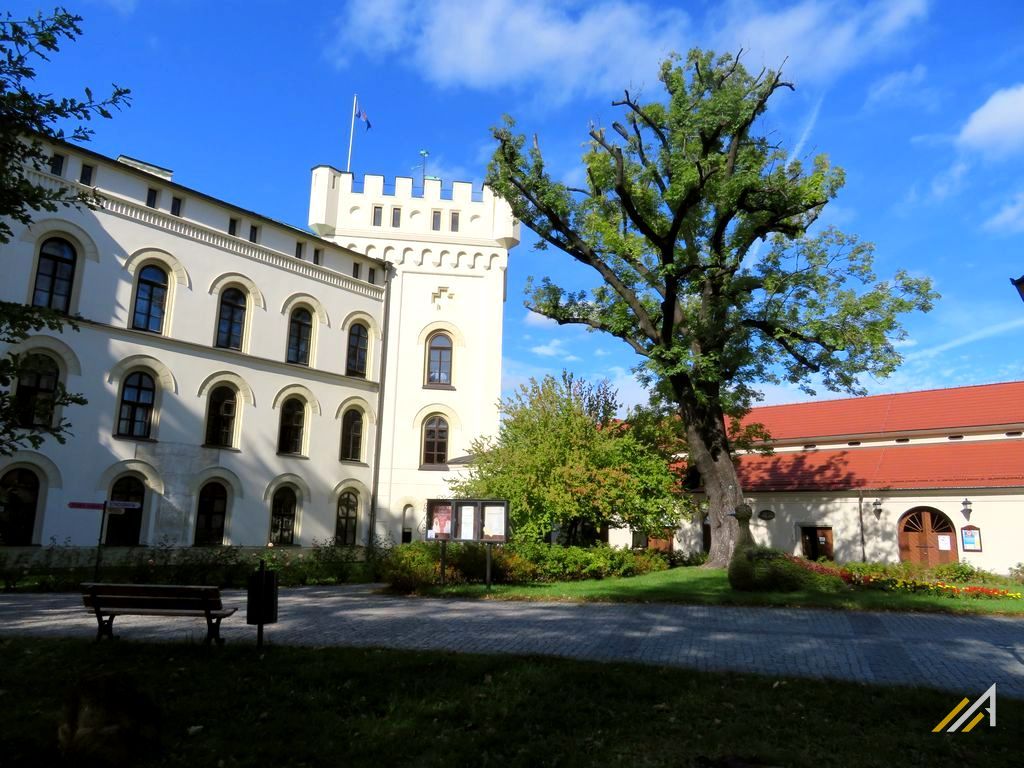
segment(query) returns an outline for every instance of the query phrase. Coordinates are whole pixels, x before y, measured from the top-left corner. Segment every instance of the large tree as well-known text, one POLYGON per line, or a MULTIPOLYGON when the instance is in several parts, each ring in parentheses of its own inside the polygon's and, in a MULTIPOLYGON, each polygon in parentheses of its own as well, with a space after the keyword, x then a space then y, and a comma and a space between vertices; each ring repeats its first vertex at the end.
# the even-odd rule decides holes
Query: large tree
POLYGON ((727 428, 727 418, 741 414, 757 397, 760 383, 786 381, 808 388, 816 380, 829 389, 860 394, 859 375, 887 376, 902 360, 893 343, 904 335, 899 316, 914 310, 928 310, 934 297, 929 281, 898 272, 890 281, 878 281, 872 270, 872 246, 830 227, 814 232, 811 226, 843 184, 843 172, 821 154, 807 167, 764 134, 759 119, 778 90, 794 87, 773 70, 750 74, 736 57, 694 50, 685 59, 670 57, 659 70, 665 99, 648 102, 629 92, 613 103, 624 115, 608 129, 592 126, 584 163, 587 183, 575 189, 551 177, 535 137, 529 150, 510 117, 492 132, 499 143, 488 171, 488 183, 510 203, 516 216, 539 236, 538 248, 553 246, 595 271, 602 282, 591 290, 566 290, 547 278, 529 286, 527 307, 562 324, 582 324, 620 338, 643 358, 639 371, 674 406, 685 427, 689 464, 697 470, 709 503, 712 543, 709 564, 725 565, 735 542, 736 524, 728 513, 744 500, 727 428))
MULTIPOLYGON (((48 142, 70 139, 83 142, 92 135, 85 123, 96 116, 110 118, 111 110, 128 104, 129 90, 114 85, 109 97, 97 99, 87 87, 83 98, 59 97, 32 89, 36 65, 58 52, 62 41, 72 41, 81 33, 80 18, 59 7, 52 13, 19 19, 6 12, 0 18, 0 246, 9 242, 13 232, 10 220, 28 225, 37 211, 55 211, 61 206, 95 206, 102 202, 93 192, 62 184, 43 185, 32 181, 26 170, 47 171, 52 153, 48 142)), ((0 359, 0 455, 9 455, 20 448, 39 445, 47 435, 62 442, 70 425, 66 419, 52 420, 55 407, 84 403, 82 397, 68 393, 59 383, 53 396, 35 403, 18 402, 9 389, 20 377, 40 375, 33 367, 39 360, 9 352, 0 359)), ((75 327, 66 318, 49 310, 0 301, 0 344, 15 345, 41 329, 62 331, 65 326, 75 327)))
POLYGON ((615 420, 616 394, 606 383, 591 385, 564 374, 561 380, 548 376, 540 381, 532 380, 500 403, 503 420, 497 439, 477 439, 470 448, 475 456, 468 478, 452 483, 452 490, 462 497, 493 497, 509 499, 513 537, 517 540, 537 541, 556 531, 566 544, 587 543, 605 526, 630 528, 635 531, 660 534, 677 523, 682 509, 678 490, 679 484, 664 457, 634 437, 629 427, 615 420))

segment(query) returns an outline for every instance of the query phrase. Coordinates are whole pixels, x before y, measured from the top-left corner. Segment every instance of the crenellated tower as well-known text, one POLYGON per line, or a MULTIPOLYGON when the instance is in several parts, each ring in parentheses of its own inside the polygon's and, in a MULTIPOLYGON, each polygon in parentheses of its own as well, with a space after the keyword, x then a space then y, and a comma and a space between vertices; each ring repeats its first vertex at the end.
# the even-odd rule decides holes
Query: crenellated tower
POLYGON ((383 176, 368 175, 358 184, 350 173, 320 165, 312 170, 309 223, 317 234, 353 250, 388 262, 387 334, 380 409, 372 428, 383 423, 377 472, 376 532, 398 540, 421 537, 425 499, 449 495, 447 479, 460 472, 473 437, 496 434, 501 387, 502 323, 508 250, 519 243, 519 226, 508 204, 486 186, 476 193, 470 183, 454 182, 448 195, 438 179, 426 179, 420 195, 409 177, 399 177, 389 186, 383 176))

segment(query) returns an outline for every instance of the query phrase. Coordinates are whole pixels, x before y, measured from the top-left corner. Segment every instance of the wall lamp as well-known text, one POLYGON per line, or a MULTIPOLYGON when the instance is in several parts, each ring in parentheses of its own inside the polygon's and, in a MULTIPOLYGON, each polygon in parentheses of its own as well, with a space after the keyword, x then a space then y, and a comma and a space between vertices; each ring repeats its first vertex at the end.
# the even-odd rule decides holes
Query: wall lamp
POLYGON ((872 504, 873 510, 877 520, 881 520, 880 519, 882 512, 882 501, 880 498, 875 500, 872 504))
POLYGON ((963 498, 965 499, 961 502, 962 510, 964 517, 969 520, 972 510, 972 502, 967 498, 963 498))

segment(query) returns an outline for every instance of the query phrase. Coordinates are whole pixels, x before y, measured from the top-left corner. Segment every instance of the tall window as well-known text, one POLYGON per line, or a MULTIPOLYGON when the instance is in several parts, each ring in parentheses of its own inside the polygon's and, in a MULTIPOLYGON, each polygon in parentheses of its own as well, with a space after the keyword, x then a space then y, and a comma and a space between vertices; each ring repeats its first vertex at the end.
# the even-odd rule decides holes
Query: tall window
POLYGON ((25 428, 52 426, 54 413, 54 401, 59 379, 59 369, 55 361, 46 355, 30 354, 24 358, 18 378, 17 388, 14 396, 18 425, 25 428))
POLYGON ((297 503, 295 492, 289 487, 284 487, 277 490, 273 496, 272 507, 270 537, 270 542, 277 545, 290 545, 294 543, 294 536, 295 516, 297 503))
POLYGON ((220 546, 223 542, 227 501, 227 490, 221 482, 212 481, 205 484, 200 491, 197 509, 196 527, 194 541, 195 546, 220 546))
POLYGON ((55 153, 51 155, 49 166, 51 173, 58 176, 62 176, 65 162, 65 156, 58 153, 55 153))
POLYGON ((342 421, 342 435, 341 460, 359 461, 361 457, 361 448, 363 419, 362 414, 358 409, 352 408, 344 413, 342 421))
POLYGON ((340 545, 354 545, 356 540, 358 498, 353 491, 344 491, 339 498, 337 512, 335 542, 340 545))
POLYGON ((58 238, 50 238, 42 244, 39 257, 32 301, 33 306, 49 308, 65 314, 69 311, 77 255, 72 245, 65 240, 58 238))
POLYGON ((152 376, 142 372, 135 372, 126 377, 122 388, 117 433, 121 436, 144 438, 150 437, 155 397, 155 385, 152 376))
POLYGON ((284 454, 301 454, 303 445, 303 435, 305 411, 305 405, 300 398, 289 398, 283 405, 280 423, 278 451, 284 454))
POLYGON ((160 267, 151 265, 144 268, 139 275, 132 322, 132 328, 157 333, 162 331, 167 293, 168 279, 167 273, 160 267))
POLYGON ((139 544, 141 531, 142 509, 145 497, 145 487, 140 479, 132 476, 127 476, 119 479, 113 485, 110 495, 111 500, 120 501, 136 502, 140 506, 133 508, 127 508, 116 514, 108 513, 104 543, 111 546, 134 546, 139 544))
POLYGON ((368 340, 368 332, 366 327, 359 323, 354 323, 349 331, 346 371, 346 375, 366 378, 368 340))
POLYGON ((459 211, 452 211, 450 218, 450 230, 453 232, 459 232, 459 211))
POLYGON ((442 214, 440 210, 432 210, 431 227, 432 231, 440 231, 441 227, 441 218, 442 214))
POLYGON ((423 465, 440 465, 447 464, 448 423, 441 415, 432 415, 424 422, 423 435, 423 465))
POLYGON ((247 306, 247 299, 245 294, 237 288, 228 288, 221 294, 220 307, 218 321, 216 346, 230 349, 241 350, 247 306))
POLYGON ((292 312, 289 325, 287 356, 287 362, 302 365, 309 365, 310 343, 312 331, 312 315, 306 308, 297 308, 292 312))
POLYGON ((32 544, 40 485, 39 478, 33 471, 23 468, 17 468, 6 472, 0 480, 0 546, 27 546, 32 544))
POLYGON ((382 216, 383 210, 382 206, 373 206, 372 213, 372 226, 382 226, 382 216))
POLYGON ((443 333, 437 333, 430 337, 428 344, 428 351, 426 384, 451 385, 452 355, 453 345, 450 337, 443 333))
POLYGON ((232 447, 234 436, 234 424, 236 409, 236 391, 230 386, 218 386, 210 393, 208 408, 205 444, 210 446, 225 447, 232 447))

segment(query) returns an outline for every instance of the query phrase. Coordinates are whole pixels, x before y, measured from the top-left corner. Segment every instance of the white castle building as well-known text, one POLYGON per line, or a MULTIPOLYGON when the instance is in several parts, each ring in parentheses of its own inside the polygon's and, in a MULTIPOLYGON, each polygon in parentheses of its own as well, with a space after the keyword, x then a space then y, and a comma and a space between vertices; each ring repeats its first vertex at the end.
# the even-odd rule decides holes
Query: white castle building
POLYGON ((68 418, 74 437, 0 459, 0 545, 95 544, 98 535, 109 545, 158 544, 306 545, 334 538, 343 543, 367 543, 374 535, 407 541, 421 536, 426 498, 449 496, 447 479, 457 473, 473 437, 497 432, 500 390, 502 319, 508 251, 519 242, 519 227, 507 204, 486 188, 476 195, 470 184, 455 182, 449 197, 434 179, 417 195, 409 178, 398 178, 389 192, 381 176, 366 176, 360 192, 351 175, 323 165, 312 171, 308 230, 292 227, 176 184, 167 170, 124 157, 112 159, 71 144, 57 144, 48 173, 29 172, 32 183, 96 192, 105 200, 100 209, 74 208, 36 215, 31 226, 14 225, 14 238, 4 247, 0 299, 56 309, 75 319, 79 331, 36 332, 16 350, 33 358, 38 371, 13 385, 25 418, 68 418), (51 415, 45 406, 57 381, 89 402, 51 415), (68 504, 109 500, 140 501, 140 508, 109 515, 101 533, 101 513, 68 504))

